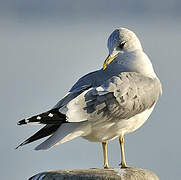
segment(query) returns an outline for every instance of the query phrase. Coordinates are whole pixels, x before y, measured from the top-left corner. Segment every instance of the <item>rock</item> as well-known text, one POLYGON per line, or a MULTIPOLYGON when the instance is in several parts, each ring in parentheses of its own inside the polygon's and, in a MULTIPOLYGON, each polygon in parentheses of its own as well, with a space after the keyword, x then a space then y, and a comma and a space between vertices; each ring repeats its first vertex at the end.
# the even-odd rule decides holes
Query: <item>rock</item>
POLYGON ((91 169, 83 170, 85 169, 79 170, 78 169, 72 170, 58 170, 43 172, 36 175, 30 178, 29 180, 159 180, 159 177, 158 179, 157 175, 150 171, 145 169, 136 168, 134 167, 129 167, 131 168, 117 169, 119 168, 111 169, 91 169))

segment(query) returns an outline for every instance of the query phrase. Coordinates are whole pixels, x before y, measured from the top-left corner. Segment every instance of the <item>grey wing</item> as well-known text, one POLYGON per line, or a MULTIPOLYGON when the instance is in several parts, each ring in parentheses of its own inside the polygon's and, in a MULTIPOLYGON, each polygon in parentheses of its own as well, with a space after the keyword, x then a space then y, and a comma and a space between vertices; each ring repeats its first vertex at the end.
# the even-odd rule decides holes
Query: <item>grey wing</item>
MULTIPOLYGON (((67 94, 49 111, 34 116, 30 118, 28 118, 28 123, 34 123, 32 122, 47 124, 46 126, 41 129, 36 133, 32 136, 19 145, 17 148, 26 144, 30 143, 34 141, 50 135, 54 133, 62 124, 66 122, 66 117, 64 114, 64 113, 66 110, 66 105, 73 100, 87 89, 96 84, 97 83, 96 80, 97 80, 101 77, 103 77, 99 75, 103 73, 100 71, 96 71, 91 73, 90 73, 79 79, 67 94), (58 116, 58 120, 57 122, 57 118, 58 116), (98 78, 95 77, 100 77, 98 78), (63 113, 63 117, 62 115, 63 113)), ((27 124, 27 119, 24 119, 20 121, 17 123, 20 125, 24 124, 27 124)))
POLYGON ((84 90, 88 87, 93 86, 91 87, 97 86, 103 83, 107 77, 105 73, 101 68, 100 70, 99 70, 89 73, 86 75, 80 78, 73 86, 70 90, 70 92, 78 92, 82 90, 83 88, 84 90))
POLYGON ((70 102, 71 100, 75 98, 87 89, 89 89, 91 87, 95 86, 99 84, 103 81, 105 77, 104 78, 103 71, 101 70, 97 70, 99 71, 96 71, 89 73, 86 75, 82 77, 75 83, 67 94, 54 106, 54 110, 56 108, 60 108, 64 106, 70 102))
POLYGON ((144 111, 144 110, 149 109, 155 104, 161 92, 161 84, 158 78, 152 78, 146 77, 138 73, 132 72, 124 72, 117 76, 114 76, 108 80, 107 80, 100 86, 88 89, 78 96, 72 101, 67 105, 67 110, 66 114, 70 122, 90 120, 94 120, 108 116, 109 119, 115 118, 124 119, 128 119, 133 116, 144 111))

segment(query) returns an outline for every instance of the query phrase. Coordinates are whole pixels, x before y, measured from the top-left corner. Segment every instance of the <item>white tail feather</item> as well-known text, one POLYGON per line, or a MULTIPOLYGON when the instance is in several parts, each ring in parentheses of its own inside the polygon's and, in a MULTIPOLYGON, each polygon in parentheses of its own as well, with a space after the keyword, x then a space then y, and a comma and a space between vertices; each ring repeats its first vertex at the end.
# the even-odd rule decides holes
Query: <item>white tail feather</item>
POLYGON ((80 127, 80 123, 82 122, 76 122, 74 123, 66 123, 61 125, 54 134, 42 143, 35 148, 35 150, 45 150, 59 144, 61 144, 65 142, 69 141, 84 134, 85 133, 84 128, 82 129, 77 127, 80 127))

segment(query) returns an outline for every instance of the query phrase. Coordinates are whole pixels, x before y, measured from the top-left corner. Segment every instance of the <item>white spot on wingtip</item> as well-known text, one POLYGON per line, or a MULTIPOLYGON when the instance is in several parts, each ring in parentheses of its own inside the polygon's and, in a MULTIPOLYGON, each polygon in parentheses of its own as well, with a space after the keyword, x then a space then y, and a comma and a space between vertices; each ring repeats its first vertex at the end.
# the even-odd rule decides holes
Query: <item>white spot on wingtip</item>
POLYGON ((54 115, 51 113, 48 114, 49 117, 53 117, 54 115))
POLYGON ((42 118, 39 116, 38 115, 36 119, 39 120, 42 118))
POLYGON ((29 122, 28 118, 25 118, 25 123, 29 123, 29 122))

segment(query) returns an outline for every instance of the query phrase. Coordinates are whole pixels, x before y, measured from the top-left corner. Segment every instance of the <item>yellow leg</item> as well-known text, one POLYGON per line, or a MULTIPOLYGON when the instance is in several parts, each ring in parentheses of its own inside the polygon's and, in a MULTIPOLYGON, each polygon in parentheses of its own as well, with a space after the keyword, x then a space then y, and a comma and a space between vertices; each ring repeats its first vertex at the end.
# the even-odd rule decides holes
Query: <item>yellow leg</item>
POLYGON ((121 168, 127 168, 128 167, 126 163, 124 149, 124 137, 122 136, 120 136, 119 139, 121 151, 121 168))
POLYGON ((109 168, 108 162, 107 151, 107 142, 102 142, 103 151, 104 157, 104 167, 105 169, 109 168))

